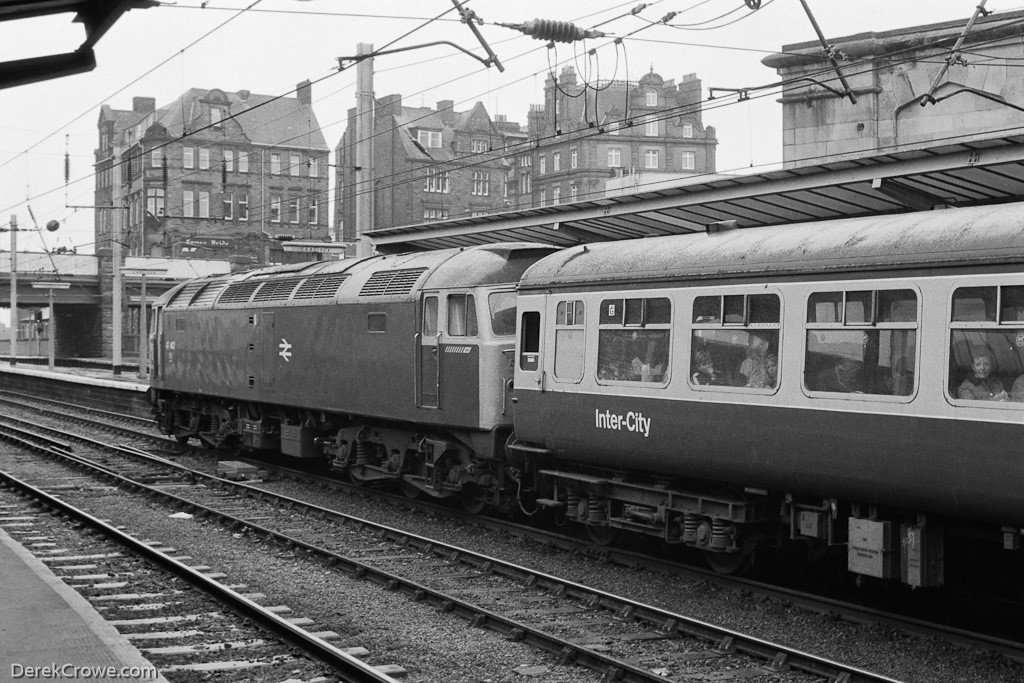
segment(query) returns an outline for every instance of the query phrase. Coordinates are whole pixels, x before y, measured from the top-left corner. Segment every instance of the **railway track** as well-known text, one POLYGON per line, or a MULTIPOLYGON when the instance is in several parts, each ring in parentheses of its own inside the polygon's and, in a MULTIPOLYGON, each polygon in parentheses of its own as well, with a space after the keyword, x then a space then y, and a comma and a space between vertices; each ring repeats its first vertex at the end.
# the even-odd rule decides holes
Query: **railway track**
POLYGON ((222 584, 224 577, 206 567, 187 564, 190 558, 162 543, 137 539, 54 495, 6 472, 0 472, 0 527, 22 543, 66 583, 82 595, 169 680, 184 680, 193 675, 215 675, 222 681, 282 680, 300 671, 303 680, 385 683, 394 679, 326 641, 338 634, 314 634, 296 625, 283 608, 260 606, 258 594, 244 593, 246 587, 222 584))
MULTIPOLYGON (((783 680, 887 681, 891 679, 670 612, 523 567, 342 514, 192 471, 179 473, 206 485, 164 490, 159 483, 148 487, 105 464, 96 466, 55 448, 49 451, 121 486, 159 498, 192 514, 218 519, 224 524, 320 562, 352 578, 371 581, 469 621, 472 625, 489 629, 556 654, 562 662, 573 662, 599 672, 610 680, 661 681, 692 675, 695 670, 710 676, 771 674, 783 680), (302 514, 302 527, 287 534, 279 529, 296 526, 295 514, 302 514)), ((183 470, 181 466, 159 459, 161 466, 183 470)))

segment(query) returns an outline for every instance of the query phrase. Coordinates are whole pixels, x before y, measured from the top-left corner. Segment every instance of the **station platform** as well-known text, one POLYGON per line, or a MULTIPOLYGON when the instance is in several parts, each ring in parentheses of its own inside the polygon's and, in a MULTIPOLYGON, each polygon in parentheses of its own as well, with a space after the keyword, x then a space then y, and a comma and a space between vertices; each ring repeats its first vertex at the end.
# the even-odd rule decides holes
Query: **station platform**
POLYGON ((30 376, 58 378, 65 381, 76 381, 101 386, 105 385, 117 388, 144 391, 148 390, 148 380, 139 377, 137 366, 123 366, 120 372, 115 373, 109 362, 95 361, 80 361, 73 365, 56 364, 53 370, 49 369, 46 359, 26 358, 19 358, 17 364, 12 366, 9 361, 9 357, 0 356, 0 371, 30 376))
POLYGON ((44 563, 34 556, 9 534, 0 527, 0 682, 32 679, 51 680, 55 679, 104 681, 125 680, 166 681, 126 638, 120 634, 82 597, 58 578, 44 563))

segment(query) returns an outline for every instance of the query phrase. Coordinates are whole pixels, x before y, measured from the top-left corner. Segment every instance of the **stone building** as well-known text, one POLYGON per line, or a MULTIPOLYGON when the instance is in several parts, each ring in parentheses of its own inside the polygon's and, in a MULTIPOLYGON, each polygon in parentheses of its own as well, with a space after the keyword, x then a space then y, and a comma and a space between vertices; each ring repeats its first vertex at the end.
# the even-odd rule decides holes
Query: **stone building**
POLYGON ((638 81, 618 81, 590 84, 579 82, 574 67, 565 67, 556 81, 550 74, 546 81, 544 106, 532 105, 528 117, 527 138, 535 143, 516 154, 512 193, 514 207, 521 208, 599 198, 605 195, 609 179, 641 174, 644 178, 634 184, 640 192, 646 182, 714 173, 717 141, 713 127, 702 125, 701 81, 692 74, 683 77, 679 83, 665 80, 652 70, 638 81))
MULTIPOLYGON (((1024 13, 1019 11, 980 16, 955 54, 950 51, 967 26, 968 19, 883 32, 868 32, 829 40, 856 102, 851 102, 819 41, 785 45, 781 53, 764 58, 761 63, 776 70, 783 81, 783 157, 785 165, 818 164, 845 158, 889 152, 902 148, 940 145, 977 137, 997 137, 1020 131, 1021 109, 1024 105, 1024 72, 1020 68, 1024 13)), ((965 4, 965 12, 974 8, 965 4)))
MULTIPOLYGON (((95 151, 95 244, 99 262, 102 338, 110 341, 113 324, 113 256, 118 253, 122 267, 126 258, 178 258, 232 263, 233 269, 310 259, 309 253, 285 253, 282 242, 297 239, 325 242, 330 235, 328 211, 328 149, 311 105, 311 84, 299 83, 295 97, 275 97, 242 90, 235 93, 191 88, 174 101, 159 109, 153 97, 134 97, 131 110, 118 110, 103 104, 98 121, 99 146, 95 151)), ((134 339, 140 319, 140 302, 126 295, 122 304, 123 337, 134 339)), ((109 341, 103 351, 109 355, 109 341)))
POLYGON ((492 120, 482 103, 478 102, 467 111, 457 112, 451 100, 439 101, 435 108, 404 106, 400 95, 394 94, 375 100, 373 115, 373 187, 360 187, 357 182, 356 141, 356 108, 349 110, 347 128, 336 150, 337 170, 336 221, 342 241, 356 240, 356 195, 362 193, 372 194, 373 227, 385 227, 493 212, 506 207, 505 180, 507 165, 504 150, 508 140, 520 137, 520 126, 498 117, 492 120))

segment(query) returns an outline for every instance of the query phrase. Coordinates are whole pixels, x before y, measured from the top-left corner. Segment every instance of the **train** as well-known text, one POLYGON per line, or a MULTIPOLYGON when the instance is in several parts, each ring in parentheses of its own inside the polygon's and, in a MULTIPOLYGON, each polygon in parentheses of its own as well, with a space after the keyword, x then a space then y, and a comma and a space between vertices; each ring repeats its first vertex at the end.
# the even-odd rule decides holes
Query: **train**
POLYGON ((1003 204, 739 229, 716 222, 703 232, 557 247, 518 242, 273 267, 191 280, 167 292, 156 305, 150 393, 159 430, 180 440, 316 462, 360 483, 394 483, 409 495, 458 500, 471 512, 490 508, 526 516, 551 516, 578 526, 601 544, 632 533, 700 551, 714 569, 728 573, 743 570, 759 549, 784 545, 846 553, 846 568, 854 574, 928 588, 945 583, 947 538, 965 533, 1010 551, 1019 549, 1024 522, 1024 216, 1019 204, 1003 204))

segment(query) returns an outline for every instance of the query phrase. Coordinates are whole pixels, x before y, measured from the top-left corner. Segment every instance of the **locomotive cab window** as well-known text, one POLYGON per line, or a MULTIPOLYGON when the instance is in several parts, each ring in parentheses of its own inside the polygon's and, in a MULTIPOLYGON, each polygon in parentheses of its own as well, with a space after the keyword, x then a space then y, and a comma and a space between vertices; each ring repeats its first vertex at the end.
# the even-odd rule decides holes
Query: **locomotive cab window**
POLYGON ((491 328, 493 336, 514 336, 515 332, 516 298, 515 292, 492 292, 488 297, 488 304, 491 323, 491 328))
POLYGON ((474 298, 473 294, 448 294, 447 323, 448 336, 461 337, 467 336, 474 337, 478 335, 477 319, 474 298))
POLYGON ((960 287, 954 291, 952 299, 948 393, 953 400, 966 402, 962 405, 985 405, 980 402, 1005 402, 1011 404, 1024 402, 1024 286, 960 287))
POLYGON ((422 333, 425 338, 432 338, 437 336, 438 332, 438 297, 434 296, 429 296, 424 299, 423 306, 423 316, 422 333))
POLYGON ((807 303, 804 389, 809 392, 881 395, 909 397, 914 391, 916 372, 918 316, 918 297, 914 290, 900 289, 896 290, 854 290, 811 293, 807 303))
POLYGON ((779 336, 780 332, 781 302, 777 294, 737 294, 731 295, 699 296, 694 299, 690 365, 688 381, 694 387, 715 386, 741 387, 761 393, 771 393, 778 387, 779 336))
POLYGON ((585 327, 584 301, 579 300, 559 301, 556 308, 554 351, 554 378, 559 381, 577 382, 581 381, 584 373, 585 327))
POLYGON ((671 328, 671 304, 668 298, 650 298, 608 299, 601 302, 599 314, 598 359, 597 379, 599 383, 620 382, 638 382, 666 385, 669 379, 669 360, 671 328))

